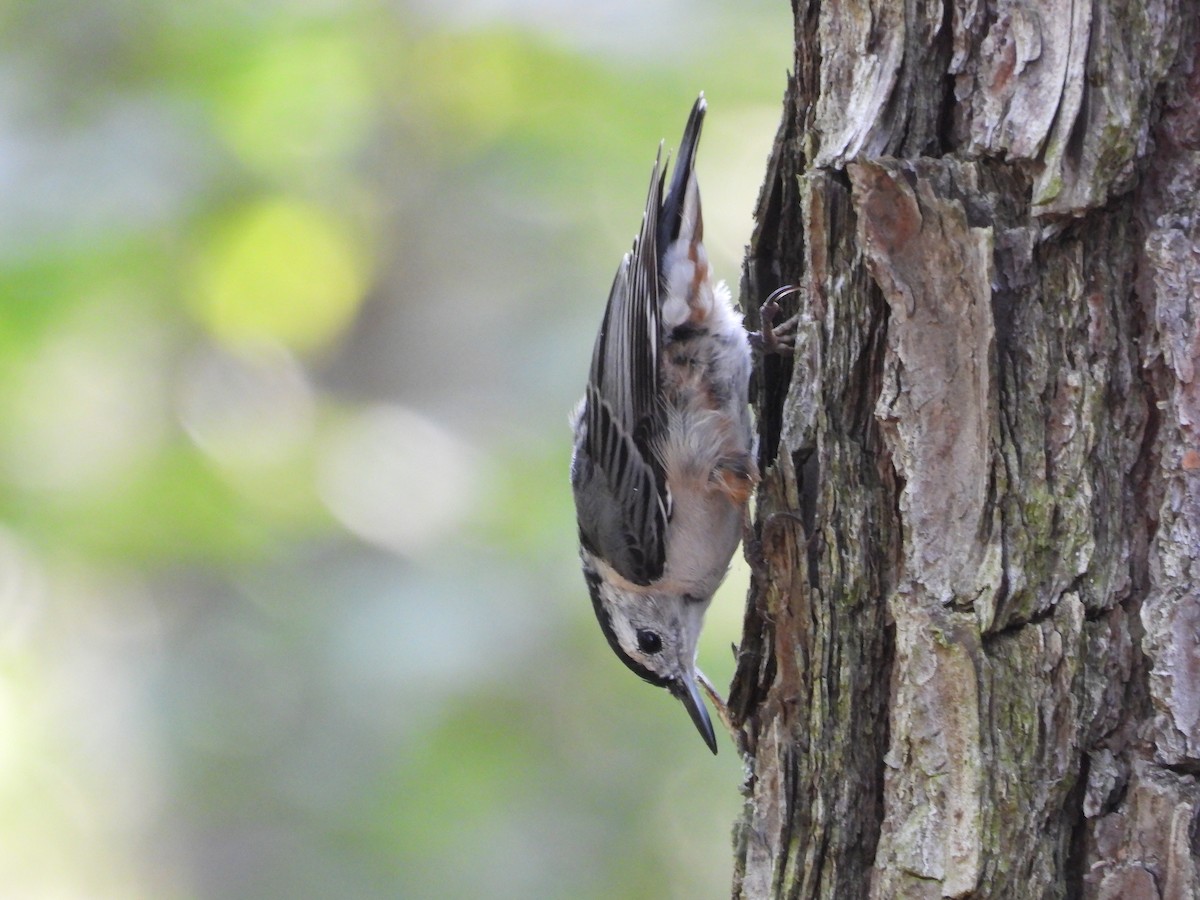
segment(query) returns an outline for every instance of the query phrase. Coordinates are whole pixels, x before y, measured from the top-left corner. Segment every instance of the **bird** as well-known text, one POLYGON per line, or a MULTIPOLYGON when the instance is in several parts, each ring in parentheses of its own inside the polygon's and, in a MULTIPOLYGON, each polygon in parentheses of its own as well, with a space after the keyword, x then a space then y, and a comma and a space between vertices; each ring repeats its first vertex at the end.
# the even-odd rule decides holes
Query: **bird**
POLYGON ((724 282, 714 282, 703 240, 703 221, 695 163, 707 102, 701 92, 688 117, 669 184, 659 143, 639 232, 616 271, 593 350, 584 395, 572 415, 574 438, 570 475, 576 510, 582 570, 596 617, 613 652, 632 672, 678 697, 711 752, 717 753, 717 739, 698 685, 711 686, 696 667, 697 646, 706 612, 742 537, 749 501, 759 479, 756 442, 748 401, 753 342, 724 282))

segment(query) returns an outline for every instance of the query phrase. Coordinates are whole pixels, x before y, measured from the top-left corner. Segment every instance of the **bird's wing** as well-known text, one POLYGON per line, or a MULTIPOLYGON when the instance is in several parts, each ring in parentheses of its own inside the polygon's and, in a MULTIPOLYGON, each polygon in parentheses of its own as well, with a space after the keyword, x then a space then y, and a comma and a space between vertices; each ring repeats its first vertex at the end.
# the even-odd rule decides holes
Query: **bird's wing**
POLYGON ((628 580, 645 585, 661 576, 665 562, 665 535, 670 503, 663 467, 656 453, 665 419, 659 393, 659 357, 662 338, 659 319, 658 222, 663 187, 661 149, 654 167, 642 225, 631 252, 625 256, 613 282, 601 330, 595 345, 582 415, 583 433, 577 447, 573 476, 581 541, 628 580))

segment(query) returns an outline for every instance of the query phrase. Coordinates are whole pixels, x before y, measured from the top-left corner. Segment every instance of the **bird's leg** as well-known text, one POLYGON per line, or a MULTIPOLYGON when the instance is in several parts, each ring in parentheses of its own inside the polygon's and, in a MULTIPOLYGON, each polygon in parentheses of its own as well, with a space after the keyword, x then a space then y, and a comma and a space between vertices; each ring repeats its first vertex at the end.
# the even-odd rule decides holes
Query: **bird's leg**
POLYGON ((794 293, 802 293, 805 288, 795 285, 787 285, 774 291, 760 307, 761 331, 750 333, 749 337, 752 348, 764 354, 770 353, 781 354, 794 350, 796 331, 799 320, 799 314, 794 315, 776 326, 775 321, 780 312, 779 299, 794 293))

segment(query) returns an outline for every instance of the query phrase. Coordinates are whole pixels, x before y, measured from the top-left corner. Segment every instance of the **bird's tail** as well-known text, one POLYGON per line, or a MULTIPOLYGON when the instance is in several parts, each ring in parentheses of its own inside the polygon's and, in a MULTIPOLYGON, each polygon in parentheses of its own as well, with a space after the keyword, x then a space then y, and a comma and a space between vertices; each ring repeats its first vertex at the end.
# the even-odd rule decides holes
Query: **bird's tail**
POLYGON ((704 96, 701 92, 692 108, 683 135, 669 189, 666 193, 658 223, 658 247, 662 253, 681 235, 687 237, 690 243, 702 241, 703 227, 698 186, 694 171, 694 164, 707 104, 704 96))

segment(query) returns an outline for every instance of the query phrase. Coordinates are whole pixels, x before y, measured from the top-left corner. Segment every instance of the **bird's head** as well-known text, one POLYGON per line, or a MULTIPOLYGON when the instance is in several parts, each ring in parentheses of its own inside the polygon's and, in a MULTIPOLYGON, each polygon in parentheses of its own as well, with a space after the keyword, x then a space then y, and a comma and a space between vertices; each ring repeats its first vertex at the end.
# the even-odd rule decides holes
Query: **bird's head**
POLYGON ((712 723, 698 687, 695 663, 697 643, 711 595, 699 596, 684 592, 643 587, 627 582, 601 561, 585 550, 583 554, 583 570, 598 621, 613 651, 629 669, 648 682, 665 688, 681 701, 701 735, 713 753, 718 751, 712 723))

